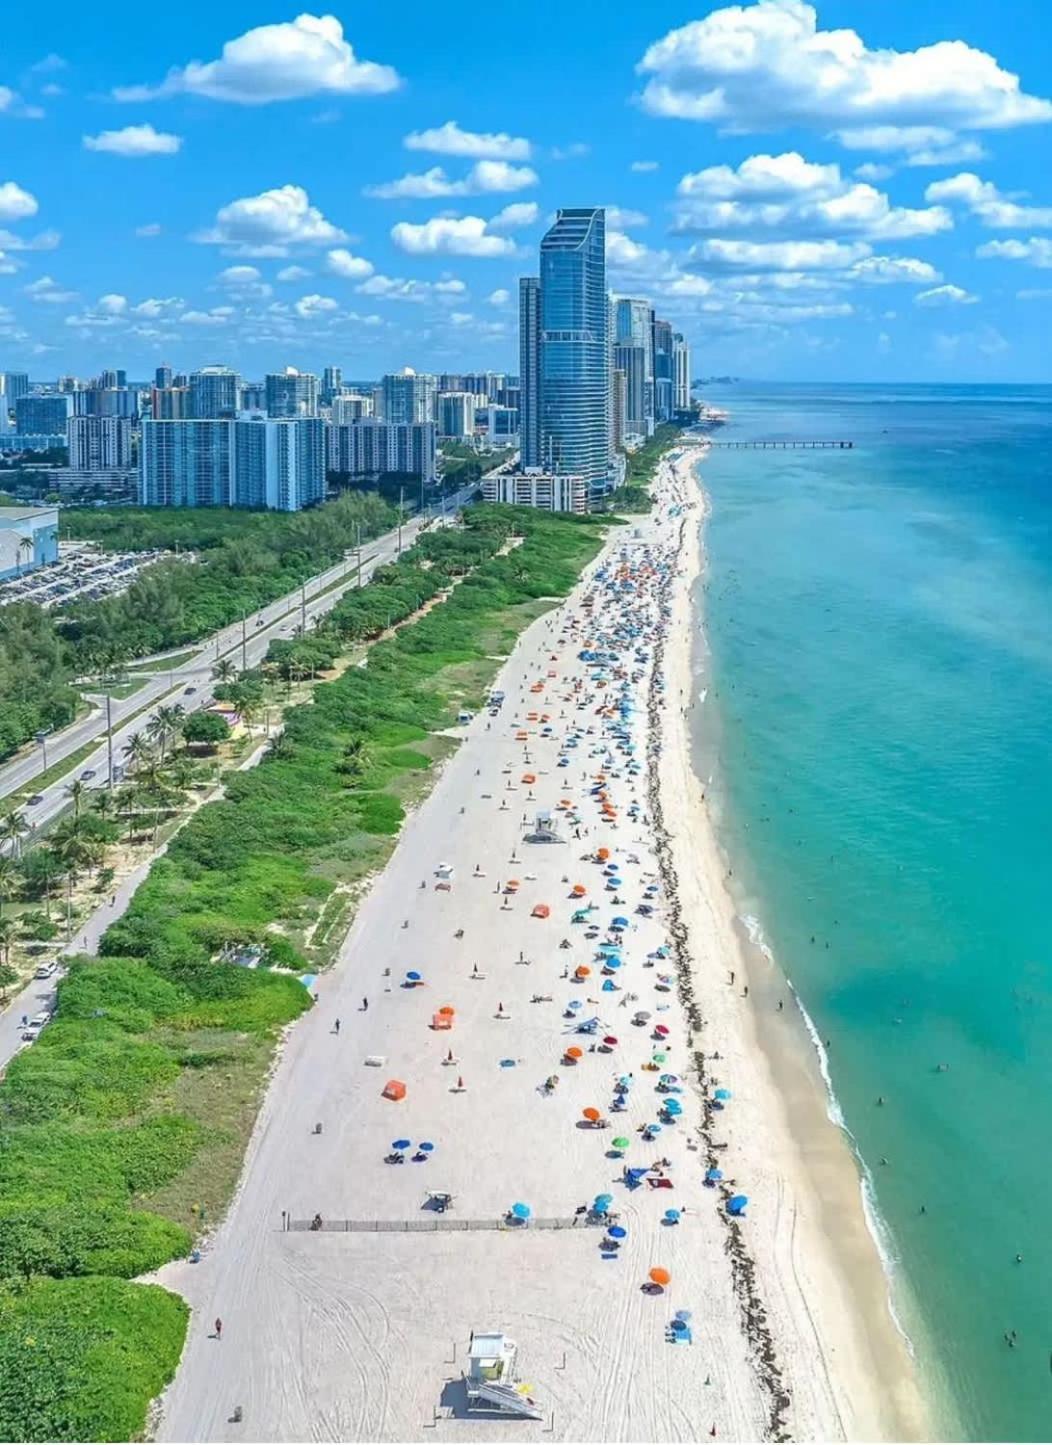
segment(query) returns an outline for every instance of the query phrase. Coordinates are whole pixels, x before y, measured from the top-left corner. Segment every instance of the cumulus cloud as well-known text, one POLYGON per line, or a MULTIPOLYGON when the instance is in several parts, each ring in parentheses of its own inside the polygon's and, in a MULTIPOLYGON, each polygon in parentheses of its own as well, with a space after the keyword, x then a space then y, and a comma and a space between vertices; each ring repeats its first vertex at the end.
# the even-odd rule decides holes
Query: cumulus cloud
POLYGON ((329 297, 314 293, 300 298, 295 304, 295 312, 303 319, 311 319, 338 310, 338 302, 329 297))
POLYGON ((940 205, 921 209, 893 207, 887 196, 868 183, 843 178, 838 165, 809 163, 797 151, 776 155, 752 155, 735 168, 722 164, 683 176, 677 189, 680 197, 673 229, 680 233, 713 233, 731 229, 790 231, 797 236, 859 234, 885 239, 935 234, 953 226, 951 213, 940 205))
POLYGON ((176 319, 181 323, 196 327, 224 326, 229 322, 230 312, 221 308, 213 308, 209 311, 191 309, 184 312, 176 319))
POLYGON ((660 166, 659 162, 651 160, 638 160, 632 162, 629 167, 630 171, 637 173, 646 173, 658 170, 660 166))
POLYGON ((259 26, 224 44, 221 58, 206 62, 192 61, 183 68, 174 67, 160 84, 121 87, 113 90, 113 98, 126 103, 187 93, 249 106, 326 94, 378 94, 397 89, 402 80, 392 67, 358 59, 337 17, 302 14, 292 21, 259 26))
POLYGON ((488 222, 488 229, 506 231, 520 228, 534 224, 539 217, 539 206, 534 202, 509 203, 488 222))
POLYGON ((403 145, 411 150, 473 158, 494 158, 508 161, 529 159, 532 150, 530 140, 522 137, 514 137, 504 132, 481 133, 462 130, 456 121, 451 120, 440 126, 408 134, 403 139, 403 145))
POLYGON ((792 126, 822 129, 882 124, 902 126, 932 124, 969 129, 1001 128, 1052 120, 1052 102, 1022 92, 1018 77, 1002 69, 992 56, 959 40, 943 41, 908 52, 870 48, 854 30, 820 31, 815 7, 800 0, 759 0, 756 4, 725 7, 672 31, 650 46, 636 69, 648 78, 640 100, 651 114, 712 122, 728 133, 746 133, 792 126))
POLYGON ((385 199, 418 198, 428 199, 520 190, 538 183, 538 174, 529 166, 514 166, 502 160, 480 160, 472 167, 467 176, 459 180, 452 180, 441 166, 436 166, 423 173, 408 174, 397 180, 363 188, 364 194, 371 197, 385 199))
POLYGON ((24 292, 34 301, 39 303, 58 304, 70 302, 76 298, 77 292, 63 289, 51 276, 46 275, 22 288, 24 292))
POLYGON ((488 222, 481 217, 437 217, 418 225, 400 221, 391 230, 391 238, 398 248, 410 254, 420 255, 437 254, 452 254, 476 257, 494 257, 514 254, 514 242, 508 238, 491 233, 488 222))
POLYGON ((115 293, 107 293, 100 297, 96 304, 97 308, 101 313, 111 315, 121 315, 128 309, 128 302, 125 296, 115 293))
POLYGON ((1052 227, 1052 207, 1038 207, 1021 204, 1000 192, 994 183, 981 180, 975 173, 963 172, 952 177, 930 184, 925 191, 925 198, 931 201, 959 202, 988 227, 998 229, 1031 227, 1044 228, 1052 227))
POLYGON ((606 226, 622 231, 648 225, 650 220, 645 213, 637 210, 609 205, 605 207, 606 226))
POLYGON ((12 118, 33 119, 39 119, 45 114, 40 107, 27 103, 18 92, 6 86, 0 85, 0 113, 12 118))
POLYGON ((941 275, 930 263, 916 258, 876 255, 862 258, 851 266, 849 273, 851 279, 874 284, 887 284, 900 283, 929 285, 941 281, 941 275))
POLYGON ((219 285, 240 297, 266 297, 272 294, 272 287, 262 279, 262 275, 258 268, 248 265, 233 265, 220 272, 217 278, 219 285))
POLYGON ((35 197, 12 180, 0 183, 0 221, 16 221, 25 219, 36 214, 39 208, 35 197))
POLYGON ((162 226, 158 223, 146 223, 135 228, 134 234, 138 237, 143 238, 153 238, 162 233, 162 226))
POLYGON ((755 242, 743 240, 712 239, 697 244, 688 251, 688 262, 693 269, 720 271, 732 270, 767 271, 801 271, 841 270, 870 255, 870 247, 863 242, 845 243, 830 240, 810 241, 755 242))
POLYGON ((276 280, 283 282, 289 282, 306 278, 311 274, 307 268, 294 264, 280 269, 277 273, 276 280))
POLYGON ((914 299, 916 305, 927 307, 937 307, 975 304, 979 298, 959 286, 951 284, 945 284, 918 293, 914 299))
POLYGON ((977 248, 976 255, 984 260, 993 258, 1024 261, 1041 269, 1052 268, 1052 239, 1044 237, 1031 237, 1025 240, 1019 239, 1010 239, 985 243, 977 248))
MULTIPOLYGON (((347 248, 335 248, 326 254, 326 269, 331 273, 345 279, 364 279, 373 273, 374 267, 367 259, 355 256, 347 248)), ((279 279, 290 279, 289 277, 279 274, 279 279)), ((287 268, 291 271, 299 268, 287 268)))
POLYGON ((986 152, 979 140, 959 138, 954 131, 945 127, 926 125, 908 126, 879 125, 840 129, 833 135, 845 148, 890 153, 902 152, 902 163, 912 167, 951 165, 985 158, 986 152))
POLYGON ((346 234, 326 219, 318 209, 310 204, 307 192, 301 187, 290 184, 252 196, 236 200, 218 210, 214 226, 192 236, 198 243, 223 245, 247 256, 285 256, 291 246, 329 245, 347 239, 346 234))
POLYGON ((414 279, 394 278, 383 275, 374 275, 356 288, 359 293, 386 300, 418 302, 431 300, 436 293, 440 296, 462 294, 467 290, 463 283, 451 278, 437 284, 414 279))
POLYGON ((95 136, 86 135, 82 136, 82 144, 87 150, 134 158, 177 153, 182 145, 182 138, 175 134, 159 132, 150 124, 129 125, 122 129, 104 131, 95 136))
POLYGON ((47 251, 55 249, 59 244, 61 238, 58 232, 51 230, 41 232, 31 237, 24 237, 3 228, 0 232, 0 248, 9 251, 47 251))
POLYGON ((510 292, 504 288, 499 288, 491 292, 487 299, 488 304, 496 306, 502 306, 507 304, 510 299, 510 292))

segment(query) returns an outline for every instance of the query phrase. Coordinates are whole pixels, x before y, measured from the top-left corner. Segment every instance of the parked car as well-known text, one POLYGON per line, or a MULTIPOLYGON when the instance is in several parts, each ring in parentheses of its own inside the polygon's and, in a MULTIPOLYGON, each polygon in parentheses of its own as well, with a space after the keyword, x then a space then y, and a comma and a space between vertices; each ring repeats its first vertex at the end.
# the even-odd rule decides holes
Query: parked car
POLYGON ((38 980, 44 980, 49 979, 54 976, 57 971, 58 967, 57 961, 54 960, 42 963, 35 969, 34 978, 38 980))

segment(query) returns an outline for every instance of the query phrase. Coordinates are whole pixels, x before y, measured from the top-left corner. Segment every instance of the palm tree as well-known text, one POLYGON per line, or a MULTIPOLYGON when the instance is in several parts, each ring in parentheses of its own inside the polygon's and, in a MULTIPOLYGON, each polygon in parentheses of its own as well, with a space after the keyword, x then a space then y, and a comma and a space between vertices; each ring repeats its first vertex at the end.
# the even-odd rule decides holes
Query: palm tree
POLYGON ((24 817, 17 809, 10 808, 0 821, 0 848, 6 843, 10 848, 10 855, 16 858, 20 856, 23 838, 29 831, 29 825, 24 817))
POLYGON ((0 856, 0 918, 2 918, 4 903, 14 896, 16 889, 17 868, 13 858, 6 856, 0 856))
POLYGON ((160 760, 163 765, 168 744, 173 743, 181 730, 185 719, 185 711, 180 704, 160 706, 148 728, 151 738, 160 744, 160 760))
POLYGON ((53 854, 46 848, 37 848, 23 856, 20 862, 20 869, 25 885, 32 897, 38 889, 44 902, 46 915, 50 920, 50 892, 52 883, 58 872, 53 854))
POLYGON ((74 820, 79 822, 81 808, 85 794, 87 790, 85 784, 78 778, 66 786, 66 794, 72 803, 74 811, 74 820))
POLYGON ((117 804, 113 791, 108 788, 98 790, 92 800, 93 811, 96 815, 106 821, 112 820, 117 810, 117 804))
POLYGON ((0 924, 0 958, 5 966, 10 963, 10 950, 16 935, 16 925, 12 919, 1 919, 0 924))
POLYGON ((215 664, 212 670, 213 678, 222 685, 236 681, 238 674, 236 666, 230 661, 224 658, 215 664))
POLYGON ((152 748, 148 739, 142 732, 137 732, 130 735, 122 750, 129 761, 136 768, 141 767, 149 761, 153 755, 152 748))
POLYGON ((19 559, 17 567, 17 575, 21 575, 23 568, 23 564, 21 559, 22 553, 26 554, 27 560, 35 554, 35 545, 33 539, 28 537, 24 537, 19 540, 18 547, 19 559))

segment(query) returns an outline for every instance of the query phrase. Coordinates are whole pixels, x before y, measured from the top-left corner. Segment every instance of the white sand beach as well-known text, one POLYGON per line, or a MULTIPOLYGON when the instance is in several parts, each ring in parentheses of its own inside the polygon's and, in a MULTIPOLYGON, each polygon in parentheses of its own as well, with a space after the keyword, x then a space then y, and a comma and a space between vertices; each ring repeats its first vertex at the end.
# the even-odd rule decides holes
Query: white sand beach
POLYGON ((499 714, 477 716, 369 894, 315 1008, 290 1029, 253 1137, 238 1195, 199 1264, 169 1265, 157 1278, 185 1296, 195 1310, 183 1362, 164 1400, 158 1435, 163 1440, 452 1440, 903 1439, 924 1430, 907 1354, 887 1312, 883 1277, 862 1217, 853 1160, 815 1097, 790 1113, 757 1038, 731 898, 690 759, 684 705, 690 698, 691 587, 700 566, 700 494, 687 457, 662 463, 654 514, 617 530, 570 598, 527 629, 494 684, 506 694, 499 714), (471 1331, 503 1330, 518 1343, 520 1376, 542 1419, 467 1415, 461 1374, 471 1331), (611 1246, 604 1222, 580 1210, 605 1194, 622 1238, 611 1246), (555 819, 559 842, 526 842, 543 811, 555 819), (515 1202, 529 1206, 528 1222, 495 1229, 515 1202), (619 965, 604 971, 599 946, 620 939, 619 965), (428 1190, 454 1196, 447 1214, 425 1207, 428 1190), (403 1163, 385 1163, 395 1139, 410 1140, 403 1163), (389 1079, 406 1085, 400 1102, 382 1096, 389 1079), (442 1007, 455 1010, 450 1031, 433 1027, 442 1007), (594 1107, 610 1126, 594 1128, 581 1112, 594 1107), (740 1218, 727 1211, 737 1194, 749 1199, 740 1218), (657 1266, 671 1277, 660 1289, 648 1277, 657 1266), (626 1165, 649 1171, 630 1189, 626 1165), (687 1330, 671 1331, 676 1312, 688 1311, 687 1330))

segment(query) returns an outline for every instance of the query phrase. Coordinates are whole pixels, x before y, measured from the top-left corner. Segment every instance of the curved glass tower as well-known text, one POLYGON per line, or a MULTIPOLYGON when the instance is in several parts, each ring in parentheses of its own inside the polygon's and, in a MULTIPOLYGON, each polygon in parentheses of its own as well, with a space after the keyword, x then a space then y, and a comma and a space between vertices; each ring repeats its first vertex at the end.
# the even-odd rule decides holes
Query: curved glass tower
POLYGON ((601 208, 559 209, 555 222, 543 238, 540 247, 540 397, 541 465, 556 472, 581 475, 592 485, 605 482, 609 472, 609 322, 605 270, 605 211, 601 208))

